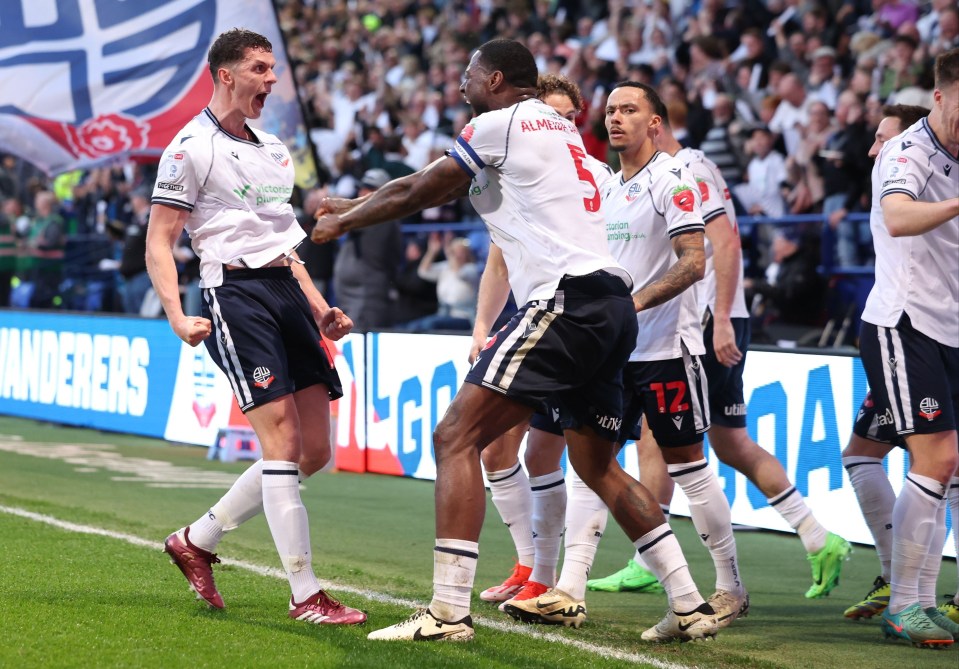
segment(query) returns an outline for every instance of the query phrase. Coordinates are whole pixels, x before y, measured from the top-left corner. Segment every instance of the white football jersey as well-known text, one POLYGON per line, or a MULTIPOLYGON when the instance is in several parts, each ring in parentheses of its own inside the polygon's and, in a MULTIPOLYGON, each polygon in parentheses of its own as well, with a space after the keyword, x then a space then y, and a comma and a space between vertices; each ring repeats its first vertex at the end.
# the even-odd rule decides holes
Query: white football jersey
POLYGON ((253 130, 259 142, 241 139, 225 132, 209 109, 205 109, 180 131, 166 149, 160 162, 152 202, 191 211, 185 226, 191 238, 192 247, 200 260, 200 287, 207 288, 222 285, 223 264, 243 265, 253 268, 261 267, 293 249, 307 236, 299 224, 289 202, 294 180, 294 166, 287 148, 277 137, 259 130, 253 130))
MULTIPOLYGON (((738 239, 739 235, 738 222, 730 191, 718 167, 702 151, 690 148, 683 148, 674 155, 688 166, 695 179, 702 199, 703 219, 707 225, 721 214, 726 214, 730 224, 738 239)), ((705 244, 707 262, 704 279, 696 284, 698 294, 699 306, 702 312, 714 308, 716 293, 716 279, 713 260, 713 249, 707 236, 705 244)), ((730 314, 731 318, 744 318, 750 316, 746 306, 743 283, 744 271, 740 261, 738 280, 730 314)))
POLYGON ((870 224, 876 252, 875 284, 867 299, 862 318, 872 324, 891 328, 896 326, 903 312, 907 313, 915 329, 944 345, 959 349, 959 216, 922 235, 893 238, 886 227, 881 206, 881 198, 894 193, 903 193, 916 200, 936 203, 959 195, 959 162, 947 151, 933 134, 925 117, 896 137, 886 142, 877 159, 872 173, 873 195, 870 224))
MULTIPOLYGON (((680 234, 697 231, 704 232, 701 198, 694 177, 680 160, 658 151, 642 170, 625 182, 621 171, 608 181, 603 191, 603 212, 606 222, 609 247, 615 259, 629 271, 633 281, 634 293, 649 284, 662 278, 678 260, 672 245, 672 238, 680 234)), ((652 361, 679 358, 682 354, 681 342, 685 342, 690 354, 700 355, 705 353, 702 336, 696 288, 692 287, 667 302, 637 314, 639 329, 636 346, 630 357, 630 361, 652 361)))
POLYGON ((601 214, 599 185, 586 164, 587 155, 576 127, 543 102, 531 99, 474 117, 458 137, 450 154, 473 179, 470 189, 471 203, 487 225, 492 241, 501 248, 508 271, 510 285, 517 304, 553 297, 560 279, 565 275, 579 276, 602 270, 616 274, 628 283, 628 274, 610 255, 603 233, 604 222, 601 214))

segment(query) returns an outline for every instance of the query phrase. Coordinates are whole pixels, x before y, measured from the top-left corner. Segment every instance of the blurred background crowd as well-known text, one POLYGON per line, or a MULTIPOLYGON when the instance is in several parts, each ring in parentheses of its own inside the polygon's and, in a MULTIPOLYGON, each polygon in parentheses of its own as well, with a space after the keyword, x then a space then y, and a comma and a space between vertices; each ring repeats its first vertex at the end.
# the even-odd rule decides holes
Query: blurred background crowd
MULTIPOLYGON (((586 101, 577 121, 589 153, 618 169, 615 153, 608 151, 603 112, 608 89, 626 78, 656 86, 668 107, 674 131, 683 144, 701 149, 721 167, 739 209, 757 333, 813 345, 854 344, 854 322, 871 280, 872 249, 868 226, 871 160, 866 156, 885 104, 931 105, 933 60, 939 53, 959 46, 959 8, 948 0, 274 0, 318 162, 318 188, 294 194, 294 205, 308 228, 319 199, 328 193, 352 198, 419 169, 444 152, 472 115, 458 90, 471 50, 490 38, 506 37, 524 42, 534 54, 541 71, 564 74, 580 85, 586 101)), ((0 305, 161 315, 144 269, 143 252, 155 166, 122 162, 50 177, 8 155, 0 163, 0 305)), ((469 329, 489 238, 466 199, 423 212, 414 218, 347 235, 336 245, 300 247, 313 277, 332 303, 343 306, 360 328, 469 329)), ((196 261, 186 238, 178 250, 186 309, 199 314, 196 261)))

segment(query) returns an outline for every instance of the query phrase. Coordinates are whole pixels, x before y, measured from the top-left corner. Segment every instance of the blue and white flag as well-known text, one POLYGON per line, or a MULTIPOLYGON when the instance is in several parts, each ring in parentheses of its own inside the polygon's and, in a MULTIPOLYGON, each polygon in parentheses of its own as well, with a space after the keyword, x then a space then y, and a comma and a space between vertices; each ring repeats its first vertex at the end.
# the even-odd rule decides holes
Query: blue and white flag
POLYGON ((121 157, 157 158, 173 136, 211 100, 213 86, 207 63, 207 52, 217 34, 234 27, 248 28, 266 36, 273 44, 278 79, 261 118, 250 124, 279 136, 288 146, 297 163, 297 185, 312 186, 317 176, 313 156, 272 2, 265 0, 3 0, 0 4, 0 151, 13 152, 52 174, 121 157))

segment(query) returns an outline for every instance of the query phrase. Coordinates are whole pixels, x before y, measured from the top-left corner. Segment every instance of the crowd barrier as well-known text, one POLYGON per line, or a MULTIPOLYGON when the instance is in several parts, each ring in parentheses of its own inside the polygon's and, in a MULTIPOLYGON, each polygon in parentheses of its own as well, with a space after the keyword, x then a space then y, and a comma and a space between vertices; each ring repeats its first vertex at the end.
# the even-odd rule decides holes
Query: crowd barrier
MULTIPOLYGON (((210 448, 221 431, 244 423, 226 379, 216 368, 203 346, 191 348, 177 339, 163 320, 57 313, 2 311, 0 315, 0 413, 98 429, 143 435, 210 448)), ((382 332, 349 335, 335 344, 335 363, 343 383, 344 397, 334 404, 335 465, 340 470, 435 479, 431 434, 467 373, 470 338, 463 335, 428 335, 382 332)), ((830 529, 857 543, 872 543, 840 457, 868 384, 859 358, 853 356, 751 349, 744 378, 748 430, 754 439, 779 459, 815 514, 830 529)), ((737 524, 777 530, 790 530, 762 493, 737 472, 719 462, 707 448, 707 457, 715 468, 737 524)), ((895 448, 885 463, 893 489, 899 492, 907 467, 907 455, 895 448)), ((639 475, 635 451, 630 443, 619 456, 628 473, 639 475)), ((688 515, 688 503, 678 488, 672 506, 673 513, 688 515)), ((945 553, 955 557, 954 543, 948 540, 945 553)))

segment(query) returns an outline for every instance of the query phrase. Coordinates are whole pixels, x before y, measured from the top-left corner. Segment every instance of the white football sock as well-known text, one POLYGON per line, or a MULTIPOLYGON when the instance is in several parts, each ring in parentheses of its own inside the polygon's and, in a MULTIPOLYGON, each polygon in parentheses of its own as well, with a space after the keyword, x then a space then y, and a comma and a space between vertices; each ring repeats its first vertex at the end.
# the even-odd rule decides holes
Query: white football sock
POLYGON ((893 533, 892 515, 896 497, 882 464, 882 459, 863 456, 847 456, 842 458, 842 463, 847 472, 856 494, 859 505, 866 523, 872 535, 881 566, 881 577, 888 583, 891 578, 891 564, 893 533))
POLYGON ((262 461, 262 474, 263 508, 277 549, 289 579, 294 601, 301 603, 321 588, 312 568, 308 516, 300 497, 297 463, 282 461, 262 461))
POLYGON ((739 572, 735 541, 731 524, 731 515, 727 499, 723 493, 716 476, 708 464, 706 458, 695 462, 666 465, 671 478, 681 487, 688 499, 691 516, 695 527, 702 541, 710 551, 716 570, 716 589, 741 594, 744 590, 739 572))
MULTIPOLYGON (((645 561, 637 548, 634 554, 633 559, 636 564, 647 571, 650 571, 649 566, 645 561)), ((670 511, 670 505, 661 503, 660 506, 668 523, 670 511)))
POLYGON ((936 528, 926 555, 919 572, 918 590, 920 606, 924 609, 937 606, 936 599, 936 587, 942 561, 942 554, 946 536, 946 529, 945 520, 947 503, 943 501, 938 508, 936 518, 936 528))
POLYGON ((919 577, 922 566, 936 532, 936 523, 939 507, 944 498, 945 486, 934 479, 913 473, 908 473, 893 510, 893 530, 894 534, 891 571, 891 594, 889 606, 890 613, 896 614, 919 601, 919 577))
POLYGON ((470 614, 470 599, 478 557, 478 543, 464 540, 438 538, 435 543, 434 552, 434 575, 433 579, 434 589, 429 609, 434 616, 443 621, 455 622, 470 614))
POLYGON ((802 496, 795 486, 791 486, 784 491, 767 499, 770 504, 798 534, 807 553, 817 553, 826 545, 827 531, 819 524, 806 504, 802 496))
POLYGON ((691 577, 687 563, 679 544, 667 522, 635 540, 634 544, 651 572, 655 575, 666 591, 670 606, 673 611, 683 613, 691 611, 702 605, 704 601, 691 577))
POLYGON ((207 551, 214 552, 224 533, 235 529, 245 521, 259 514, 263 507, 262 479, 261 481, 263 460, 258 460, 239 476, 232 486, 210 510, 190 526, 190 541, 196 546, 207 551))
MULTIPOLYGON (((948 505, 951 518, 952 529, 955 552, 959 557, 959 477, 955 476, 951 478, 947 494, 948 505)), ((959 578, 957 578, 957 584, 956 591, 953 598, 953 603, 959 606, 959 578)), ((959 559, 956 560, 957 570, 959 572, 959 559)))
POLYGON ((607 509, 601 498, 581 480, 571 467, 567 475, 569 480, 569 496, 566 512, 565 550, 562 570, 555 588, 564 592, 577 601, 584 601, 586 582, 595 557, 598 544, 605 530, 608 519, 607 509))
POLYGON ((510 532, 515 548, 519 564, 528 567, 533 567, 535 551, 532 534, 532 510, 533 504, 529 478, 519 462, 514 466, 505 470, 488 472, 486 476, 489 483, 493 503, 510 532))
POLYGON ((535 551, 535 563, 529 580, 551 587, 556 583, 556 568, 559 560, 560 548, 564 529, 567 491, 562 469, 542 476, 529 478, 533 501, 532 528, 535 551))

